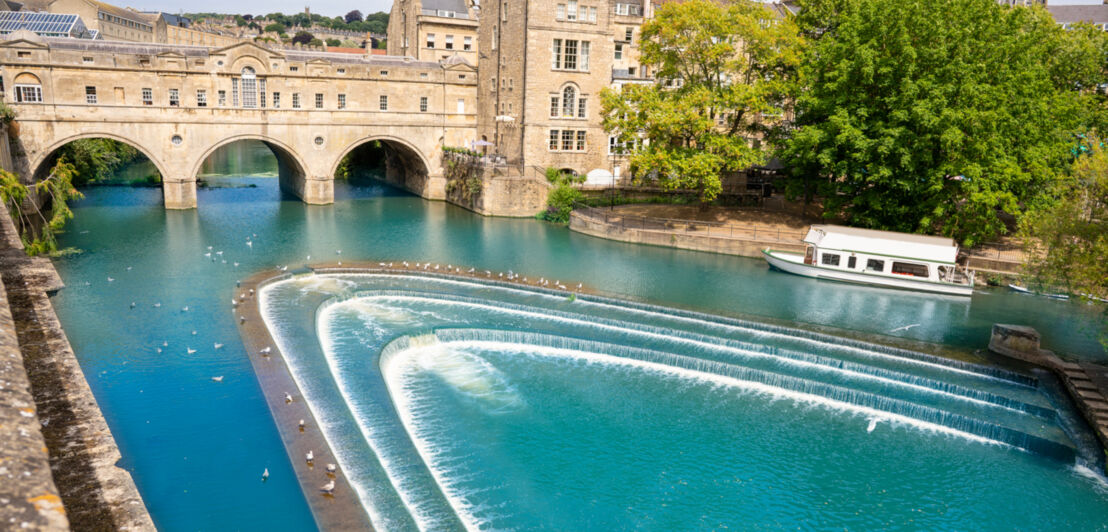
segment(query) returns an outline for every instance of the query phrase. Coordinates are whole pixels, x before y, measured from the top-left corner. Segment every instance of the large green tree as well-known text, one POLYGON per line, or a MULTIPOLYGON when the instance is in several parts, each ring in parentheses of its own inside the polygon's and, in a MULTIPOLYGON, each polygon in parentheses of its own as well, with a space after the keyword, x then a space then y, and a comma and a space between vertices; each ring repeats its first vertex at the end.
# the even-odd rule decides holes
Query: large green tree
POLYGON ((602 94, 603 127, 632 148, 630 160, 638 180, 650 173, 665 188, 697 190, 702 201, 714 200, 721 188, 720 175, 762 163, 766 155, 753 141, 771 123, 782 117, 786 100, 786 74, 797 66, 800 39, 791 20, 778 18, 764 5, 747 0, 693 0, 663 4, 641 30, 641 63, 660 83, 623 85, 622 90, 605 90, 602 94))
MULTIPOLYGON (((1031 211, 1021 223, 1021 232, 1028 244, 1027 272, 1041 285, 1060 290, 1102 303, 1108 299, 1108 192, 1108 151, 1102 141, 1094 137, 1080 147, 1083 152, 1073 164, 1072 175, 1059 190, 1057 203, 1031 211)), ((1101 341, 1108 350, 1108 305, 1102 304, 1101 341)))
POLYGON ((1064 31, 1042 8, 1013 8, 999 5, 995 0, 802 0, 801 31, 813 37, 797 78, 796 127, 783 143, 782 160, 794 176, 789 189, 794 195, 821 196, 829 216, 841 216, 853 225, 910 232, 939 232, 972 244, 1005 232, 1004 213, 1017 216, 1028 207, 1046 198, 1068 166, 1074 135, 1095 121, 1092 87, 1103 78, 1103 34, 1064 31))

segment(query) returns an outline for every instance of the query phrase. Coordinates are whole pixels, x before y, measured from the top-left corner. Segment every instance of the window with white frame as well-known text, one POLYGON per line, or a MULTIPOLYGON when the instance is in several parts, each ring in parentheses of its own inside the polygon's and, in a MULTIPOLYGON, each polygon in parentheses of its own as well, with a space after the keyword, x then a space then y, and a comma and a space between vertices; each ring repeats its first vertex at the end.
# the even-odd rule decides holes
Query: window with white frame
POLYGON ((92 105, 97 104, 97 95, 95 86, 85 86, 86 103, 92 105))
POLYGON ((464 114, 465 112, 465 100, 463 99, 457 99, 456 105, 457 113, 460 114, 464 114))
POLYGON ((217 94, 218 100, 218 106, 222 107, 226 106, 227 101, 226 100, 226 90, 218 90, 217 94))
POLYGON ((576 21, 578 13, 578 6, 576 0, 569 0, 567 4, 566 16, 566 20, 571 21, 576 21))
POLYGON ((240 81, 238 77, 232 77, 232 91, 231 89, 232 96, 232 107, 239 107, 239 89, 240 81))
POLYGON ((179 89, 168 89, 169 101, 169 105, 176 107, 180 105, 179 89))
POLYGON ((338 98, 337 106, 338 104, 338 109, 345 109, 346 107, 346 94, 338 94, 337 100, 338 98))
POLYGON ((452 50, 453 48, 454 40, 454 36, 449 34, 448 33, 445 37, 445 42, 444 47, 448 50, 452 50))
POLYGON ((551 95, 550 118, 573 118, 582 119, 586 118, 587 108, 587 97, 580 94, 575 85, 566 85, 558 94, 551 95))
POLYGON ((552 49, 553 55, 552 68, 556 70, 589 71, 589 62, 590 42, 571 39, 554 39, 552 49))
POLYGON ((428 106, 429 102, 428 97, 424 96, 420 98, 420 104, 419 106, 420 112, 427 112, 428 110, 428 106))
POLYGON ((142 97, 142 101, 143 105, 149 106, 153 106, 153 94, 151 88, 142 88, 141 91, 142 97))
POLYGON ((296 109, 300 109, 301 107, 300 94, 298 93, 293 93, 292 98, 292 108, 296 109))
POLYGON ((466 51, 471 51, 472 49, 472 37, 470 36, 465 36, 463 40, 463 50, 466 51))
POLYGON ((272 95, 272 106, 275 110, 280 108, 280 96, 281 96, 280 92, 273 92, 272 95))
POLYGON ((587 133, 585 130, 565 129, 561 130, 553 129, 549 133, 548 148, 551 151, 584 152, 587 148, 587 133))
POLYGON ((379 111, 388 111, 388 95, 379 95, 379 111))
POLYGON ((15 84, 14 86, 16 97, 16 101, 20 103, 39 103, 43 102, 41 85, 33 84, 15 84))
POLYGON ((426 37, 426 47, 429 48, 435 48, 435 34, 431 34, 429 33, 426 37))
POLYGON ((623 44, 614 44, 614 59, 618 61, 623 59, 623 44))
POLYGON ((241 100, 243 108, 256 108, 258 104, 257 82, 256 73, 253 68, 248 66, 243 68, 241 72, 241 79, 240 83, 241 89, 241 100))
POLYGON ((196 97, 197 107, 207 107, 207 95, 205 89, 197 89, 196 93, 196 97))
POLYGON ((323 109, 324 105, 324 97, 323 93, 315 93, 315 109, 323 109))

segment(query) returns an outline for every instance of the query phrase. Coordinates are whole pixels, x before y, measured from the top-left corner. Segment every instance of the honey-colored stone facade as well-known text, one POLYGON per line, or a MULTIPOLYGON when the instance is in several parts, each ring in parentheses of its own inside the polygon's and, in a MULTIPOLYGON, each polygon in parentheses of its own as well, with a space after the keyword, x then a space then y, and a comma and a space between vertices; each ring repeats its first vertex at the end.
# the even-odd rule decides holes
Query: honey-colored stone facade
POLYGON ((15 111, 13 155, 16 168, 23 176, 36 176, 56 149, 77 138, 108 137, 133 145, 149 157, 162 174, 167 208, 196 207, 196 175, 203 161, 218 147, 244 138, 266 141, 280 161, 282 187, 311 203, 333 202, 333 175, 344 155, 368 141, 381 140, 389 149, 391 174, 404 176, 404 185, 427 198, 442 199, 445 195, 441 168, 442 146, 465 146, 475 139, 476 111, 476 70, 461 62, 420 62, 402 58, 269 49, 249 43, 217 48, 45 39, 21 30, 0 45, 0 72, 7 102, 15 111))
POLYGON ((592 173, 620 174, 625 162, 608 152, 608 136, 601 126, 600 90, 626 83, 653 82, 638 64, 638 42, 642 22, 653 14, 650 2, 602 0, 583 0, 571 3, 567 0, 507 0, 482 6, 479 39, 482 57, 479 63, 479 89, 478 136, 496 145, 495 151, 505 156, 511 165, 561 168, 584 175, 592 173), (566 106, 567 87, 573 104, 566 106), (630 28, 631 40, 626 38, 630 28))
POLYGON ((448 4, 456 4, 453 8, 460 11, 449 10, 437 11, 432 3, 426 3, 421 0, 394 0, 390 16, 388 29, 387 50, 389 55, 409 56, 421 61, 441 61, 456 55, 464 59, 471 65, 476 66, 479 60, 478 47, 478 10, 472 7, 469 0, 458 0, 448 4))

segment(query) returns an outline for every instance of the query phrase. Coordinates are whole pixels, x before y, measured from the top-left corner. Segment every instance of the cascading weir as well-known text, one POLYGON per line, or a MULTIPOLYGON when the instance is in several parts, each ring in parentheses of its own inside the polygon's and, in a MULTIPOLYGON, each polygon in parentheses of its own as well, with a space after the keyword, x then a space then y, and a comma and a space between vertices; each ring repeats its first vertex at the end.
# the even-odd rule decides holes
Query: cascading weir
POLYGON ((297 276, 272 282, 259 289, 260 313, 364 512, 376 528, 430 530, 551 527, 565 529, 626 527, 669 528, 697 521, 705 526, 809 519, 820 493, 856 509, 842 522, 862 527, 894 522, 929 523, 909 509, 935 482, 924 470, 960 478, 966 493, 953 488, 935 504, 990 504, 991 498, 1022 493, 1004 474, 981 475, 979 466, 1070 486, 1056 493, 1101 504, 1105 498, 1074 479, 1075 445, 1060 424, 1053 398, 1039 390, 1035 377, 998 368, 797 329, 586 295, 576 295, 458 276, 379 271, 339 271, 297 276), (883 489, 882 504, 871 505, 873 485, 883 489))

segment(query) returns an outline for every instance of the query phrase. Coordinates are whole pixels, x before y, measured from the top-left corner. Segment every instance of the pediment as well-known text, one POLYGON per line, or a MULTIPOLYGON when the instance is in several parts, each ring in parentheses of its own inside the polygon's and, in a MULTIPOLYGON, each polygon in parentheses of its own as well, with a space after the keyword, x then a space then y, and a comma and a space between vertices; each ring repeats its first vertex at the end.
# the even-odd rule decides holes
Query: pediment
POLYGON ((270 58, 284 58, 285 56, 278 52, 258 45, 250 41, 244 41, 216 49, 212 51, 210 55, 228 55, 232 53, 247 54, 264 54, 270 58))

